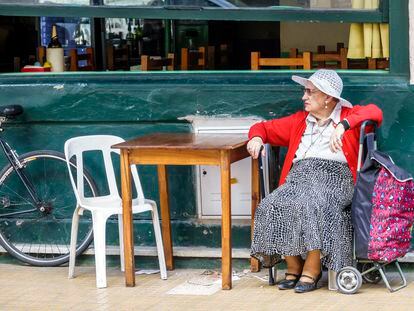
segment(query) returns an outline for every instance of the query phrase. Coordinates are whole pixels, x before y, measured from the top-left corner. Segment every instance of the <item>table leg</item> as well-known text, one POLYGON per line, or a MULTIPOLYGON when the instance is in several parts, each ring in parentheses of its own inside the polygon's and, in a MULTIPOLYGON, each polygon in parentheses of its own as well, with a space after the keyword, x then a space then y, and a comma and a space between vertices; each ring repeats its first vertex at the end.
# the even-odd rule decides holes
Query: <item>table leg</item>
POLYGON ((230 155, 228 151, 221 151, 221 161, 220 165, 221 181, 221 189, 222 211, 222 233, 221 231, 222 239, 222 289, 226 289, 228 290, 232 288, 232 261, 231 228, 231 187, 230 180, 231 176, 230 161, 230 155))
MULTIPOLYGON (((259 202, 260 195, 259 184, 258 160, 252 158, 252 174, 251 172, 252 180, 251 191, 252 195, 251 202, 251 214, 252 216, 251 221, 251 237, 253 237, 254 221, 254 217, 257 205, 259 202)), ((254 272, 259 272, 260 270, 260 262, 255 258, 251 258, 250 265, 251 263, 251 271, 254 272)))
POLYGON ((168 194, 168 182, 166 169, 165 165, 157 165, 158 175, 158 180, 160 200, 161 218, 162 235, 163 241, 164 251, 166 259, 166 266, 168 270, 174 270, 173 251, 171 232, 170 212, 168 194))
POLYGON ((133 230, 132 205, 131 182, 131 171, 130 167, 128 150, 121 150, 121 163, 120 167, 121 171, 121 182, 122 202, 123 224, 124 257, 125 263, 125 272, 126 286, 133 287, 135 286, 135 272, 134 253, 133 230))

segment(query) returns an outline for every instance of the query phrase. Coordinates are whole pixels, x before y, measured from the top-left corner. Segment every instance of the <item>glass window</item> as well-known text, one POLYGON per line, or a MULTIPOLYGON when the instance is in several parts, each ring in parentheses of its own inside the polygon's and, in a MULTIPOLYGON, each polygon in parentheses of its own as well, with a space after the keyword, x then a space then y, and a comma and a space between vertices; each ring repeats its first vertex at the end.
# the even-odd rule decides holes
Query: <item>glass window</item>
POLYGON ((373 2, 377 3, 377 1, 366 1, 356 0, 242 0, 244 1, 238 0, 104 0, 104 4, 109 5, 116 5, 120 6, 124 5, 133 6, 156 6, 160 7, 169 5, 176 6, 196 6, 207 7, 230 8, 264 7, 280 6, 283 7, 325 9, 347 9, 351 8, 358 9, 375 9, 379 6, 374 7, 376 8, 371 7, 373 2))
MULTIPOLYGON (((341 69, 369 69, 369 59, 373 57, 388 62, 389 46, 380 42, 372 43, 372 50, 381 51, 381 55, 356 54, 353 48, 354 44, 350 38, 351 30, 356 25, 351 23, 303 22, 218 21, 178 20, 169 21, 150 19, 142 19, 112 18, 106 20, 106 47, 111 50, 107 60, 108 70, 140 70, 142 54, 151 57, 167 58, 168 54, 174 54, 174 70, 252 70, 252 52, 259 52, 261 58, 302 58, 304 52, 310 52, 311 68, 327 67, 341 69), (187 56, 182 55, 187 52, 187 56)), ((302 69, 305 67, 281 66, 264 66, 258 69, 302 69)), ((389 65, 382 65, 382 69, 386 69, 389 65)))
POLYGON ((91 1, 87 0, 0 0, 0 4, 48 4, 77 5, 89 5, 91 1))
MULTIPOLYGON (((39 54, 39 49, 43 47, 47 47, 51 39, 52 25, 56 25, 59 41, 63 47, 67 62, 67 68, 69 68, 70 62, 69 56, 72 49, 76 49, 80 55, 85 52, 86 48, 93 46, 90 20, 89 18, 49 17, 14 17, 0 16, 0 72, 5 72, 20 71, 25 65, 33 65, 37 62, 43 64, 46 57, 44 54, 39 54), (18 39, 23 37, 24 40, 18 39)), ((79 66, 83 65, 85 61, 79 60, 79 66)))
MULTIPOLYGON (((368 0, 186 0, 101 0, 108 7, 91 6, 79 9, 76 4, 89 4, 91 0, 36 0, 42 3, 51 5, 50 15, 55 13, 70 16, 85 9, 85 15, 97 16, 92 24, 92 18, 72 17, 34 17, 35 23, 34 40, 25 51, 30 57, 23 57, 21 64, 33 62, 37 47, 49 45, 52 24, 57 26, 58 34, 66 55, 74 49, 89 49, 97 64, 94 70, 136 70, 142 68, 141 60, 143 55, 157 60, 157 63, 174 70, 238 70, 261 69, 301 69, 303 65, 290 65, 260 66, 260 62, 265 63, 269 61, 260 58, 304 58, 304 52, 312 53, 305 69, 313 68, 317 66, 338 67, 342 69, 389 69, 389 33, 387 21, 388 12, 375 11, 382 1, 368 0), (60 7, 53 4, 72 4, 72 7, 60 7), (202 10, 196 9, 200 6, 214 8, 202 10), (263 9, 263 7, 273 7, 274 11, 263 9), (188 6, 188 10, 180 10, 181 6, 188 6), (253 55, 257 61, 257 65, 253 66, 253 55), (187 16, 193 16, 194 20, 186 20, 187 16), (371 47, 367 51, 357 47, 371 47), (370 9, 370 12, 352 11, 370 9), (178 7, 170 10, 167 6, 178 7), (121 6, 132 6, 127 9, 121 6), (338 22, 338 16, 343 17, 338 22), (258 56, 251 53, 258 52, 258 56)), ((4 40, 0 38, 0 49, 7 50, 4 46, 13 41, 4 40)), ((33 10, 34 15, 39 14, 39 6, 28 6, 27 10, 33 10)), ((5 27, 20 29, 16 22, 11 25, 6 20, 5 27)), ((8 55, 8 62, 12 64, 14 55, 8 55)), ((28 0, 19 0, 19 3, 35 3, 28 0)), ((0 4, 3 3, 18 0, 0 0, 0 4)), ((15 13, 7 7, 8 12, 15 13)))
POLYGON ((352 7, 352 0, 281 0, 279 5, 290 6, 295 6, 305 8, 326 9, 332 9, 347 8, 347 9, 352 7))
POLYGON ((104 4, 107 5, 126 6, 160 6, 160 7, 165 5, 166 1, 160 0, 104 0, 104 4))

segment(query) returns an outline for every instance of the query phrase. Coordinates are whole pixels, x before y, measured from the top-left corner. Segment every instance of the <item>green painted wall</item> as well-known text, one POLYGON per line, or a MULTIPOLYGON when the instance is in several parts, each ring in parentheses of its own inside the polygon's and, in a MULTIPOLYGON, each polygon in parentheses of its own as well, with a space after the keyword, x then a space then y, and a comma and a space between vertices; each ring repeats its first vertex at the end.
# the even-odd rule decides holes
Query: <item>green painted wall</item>
MULTIPOLYGON (((253 115, 269 119, 286 115, 302 108, 301 88, 290 80, 291 72, 246 72, 143 73, 66 73, 57 75, 5 74, 0 76, 0 105, 19 104, 25 107, 25 114, 8 125, 3 135, 21 153, 36 149, 54 149, 62 151, 65 140, 72 136, 92 134, 112 134, 121 136, 127 139, 155 131, 170 132, 191 132, 191 125, 178 119, 187 115, 247 117, 253 115)), ((345 84, 343 96, 356 104, 376 103, 383 109, 385 118, 380 131, 379 147, 392 155, 396 162, 414 173, 414 89, 408 86, 408 78, 401 76, 392 76, 388 73, 358 72, 341 73, 345 84)), ((173 220, 173 240, 175 245, 220 247, 220 226, 216 224, 200 224, 197 220, 195 185, 192 167, 169 167, 169 174, 171 215, 173 220)), ((155 167, 147 166, 140 170, 146 196, 158 200, 158 193, 155 167)), ((141 225, 135 227, 136 245, 153 244, 151 224, 146 217, 139 216, 135 221, 141 225)), ((248 226, 233 227, 233 247, 248 247, 250 231, 248 226)), ((117 240, 114 225, 110 224, 109 240, 114 244, 117 240)))

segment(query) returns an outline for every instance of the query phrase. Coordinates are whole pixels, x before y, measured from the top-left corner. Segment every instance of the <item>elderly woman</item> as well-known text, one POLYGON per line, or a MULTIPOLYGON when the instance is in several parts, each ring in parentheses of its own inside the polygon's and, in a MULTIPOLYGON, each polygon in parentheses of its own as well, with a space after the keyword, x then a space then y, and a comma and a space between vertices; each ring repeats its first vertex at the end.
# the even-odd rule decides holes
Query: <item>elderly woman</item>
POLYGON ((265 268, 277 264, 284 256, 287 266, 286 278, 278 284, 279 289, 294 289, 298 294, 314 290, 322 274, 321 263, 329 269, 338 271, 343 267, 351 264, 352 242, 352 228, 350 218, 350 206, 352 199, 356 174, 359 133, 359 127, 364 120, 371 119, 380 124, 382 120, 382 112, 376 105, 355 106, 341 97, 343 82, 334 70, 318 70, 308 79, 293 75, 292 80, 304 86, 303 94, 304 110, 282 118, 258 123, 252 126, 249 132, 249 141, 247 148, 253 158, 257 158, 264 143, 288 147, 284 164, 281 174, 279 187, 265 198, 257 208, 254 221, 254 230, 251 255, 260 260, 265 268))

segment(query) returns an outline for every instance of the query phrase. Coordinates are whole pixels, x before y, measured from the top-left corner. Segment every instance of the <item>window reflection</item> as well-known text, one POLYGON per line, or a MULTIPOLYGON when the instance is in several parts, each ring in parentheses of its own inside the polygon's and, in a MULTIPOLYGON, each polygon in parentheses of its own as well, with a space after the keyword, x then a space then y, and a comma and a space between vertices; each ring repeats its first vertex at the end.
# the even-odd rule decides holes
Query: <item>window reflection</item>
MULTIPOLYGON (((66 61, 70 61, 75 50, 79 59, 79 63, 68 65, 67 70, 143 70, 142 57, 149 62, 145 68, 177 70, 252 70, 252 53, 260 53, 259 58, 300 58, 304 52, 311 53, 311 67, 323 66, 346 69, 389 69, 389 41, 387 24, 382 24, 375 28, 370 22, 371 32, 367 32, 368 27, 362 24, 336 23, 237 21, 171 20, 128 18, 111 18, 99 20, 92 24, 90 18, 34 17, 0 17, 0 72, 20 71, 24 65, 32 65, 36 62, 44 63, 44 53, 39 55, 39 48, 47 46, 50 40, 52 25, 56 25, 59 39, 65 51, 66 61), (371 52, 355 53, 355 47, 366 45, 368 38, 380 38, 367 44, 373 47, 371 52), (81 54, 92 55, 82 64, 81 54), (355 41, 355 37, 362 38, 365 42, 355 41), (372 53, 377 51, 381 47, 381 53, 372 53), (360 32, 354 35, 359 28, 360 32)), ((264 69, 295 69, 290 65, 264 69)))
POLYGON ((58 36, 63 48, 67 49, 79 47, 80 48, 87 47, 92 45, 91 36, 90 18, 80 18, 46 17, 40 17, 40 23, 41 45, 47 46, 50 40, 52 25, 57 25, 58 36))
MULTIPOLYGON (((369 0, 289 0, 103 0, 104 5, 129 6, 151 6, 162 7, 170 5, 177 6, 194 6, 205 7, 228 8, 267 7, 280 6, 316 9, 346 9, 353 8, 357 10, 364 9, 364 2, 373 2, 369 0)), ((90 5, 90 0, 0 0, 0 4, 51 4, 74 5, 90 5)))
POLYGON ((88 0, 0 0, 0 4, 53 4, 72 5, 90 5, 90 1, 88 0))
POLYGON ((352 0, 163 0, 165 1, 157 0, 106 0, 103 2, 107 5, 118 5, 151 6, 179 5, 188 6, 214 7, 227 8, 250 7, 260 7, 283 6, 289 6, 307 8, 314 8, 319 9, 323 8, 327 9, 332 8, 352 8, 352 0))
POLYGON ((164 40, 164 30, 165 26, 163 20, 123 18, 109 18, 105 20, 106 38, 107 69, 111 70, 127 70, 136 68, 140 63, 140 59, 141 55, 150 55, 161 56, 165 54, 164 40))
MULTIPOLYGON (((167 63, 166 58, 174 58, 174 70, 251 70, 251 52, 259 52, 262 58, 277 58, 302 57, 302 52, 311 52, 312 68, 322 67, 344 69, 369 69, 369 56, 355 57, 348 56, 351 23, 306 23, 284 22, 216 21, 177 20, 171 21, 139 19, 106 19, 107 48, 113 50, 108 53, 108 70, 141 70, 141 56, 157 59, 157 64, 167 63)), ((269 69, 297 69, 287 66, 279 67, 269 69)), ((388 68, 386 64, 381 69, 388 68)), ((380 56, 386 60, 386 56, 380 56)))

